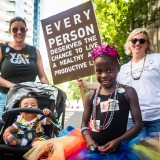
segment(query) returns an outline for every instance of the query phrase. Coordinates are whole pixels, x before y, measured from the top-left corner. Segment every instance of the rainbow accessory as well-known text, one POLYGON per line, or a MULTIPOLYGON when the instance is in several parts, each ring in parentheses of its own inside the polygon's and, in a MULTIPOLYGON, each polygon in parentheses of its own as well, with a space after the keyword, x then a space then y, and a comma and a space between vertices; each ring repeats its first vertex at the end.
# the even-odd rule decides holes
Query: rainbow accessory
POLYGON ((108 55, 118 60, 119 60, 119 55, 117 51, 114 47, 111 47, 111 46, 107 44, 108 45, 97 46, 94 48, 91 54, 91 56, 93 60, 97 57, 104 54, 108 55))
POLYGON ((117 90, 118 93, 125 93, 125 89, 121 87, 120 86, 117 90))
POLYGON ((25 53, 27 54, 22 54, 23 58, 28 58, 29 56, 29 54, 25 53))
POLYGON ((45 135, 43 135, 35 139, 32 143, 32 144, 37 141, 45 141, 49 139, 49 137, 45 135))

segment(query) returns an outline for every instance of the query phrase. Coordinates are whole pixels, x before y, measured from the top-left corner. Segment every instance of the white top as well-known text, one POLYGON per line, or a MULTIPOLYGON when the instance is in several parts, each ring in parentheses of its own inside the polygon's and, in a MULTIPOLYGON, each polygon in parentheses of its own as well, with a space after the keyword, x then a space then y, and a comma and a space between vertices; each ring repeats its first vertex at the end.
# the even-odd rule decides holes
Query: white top
MULTIPOLYGON (((16 122, 20 123, 21 127, 23 128, 24 127, 28 129, 26 130, 31 130, 33 126, 37 121, 38 120, 43 116, 39 114, 37 114, 37 116, 33 119, 31 121, 27 121, 21 116, 23 115, 18 115, 17 118, 16 122)), ((37 134, 39 132, 43 132, 43 128, 42 125, 46 125, 46 118, 43 119, 36 124, 36 130, 37 134)), ((20 127, 15 124, 17 123, 13 123, 13 126, 17 129, 18 129, 17 135, 18 134, 24 134, 24 131, 19 128, 20 127)))
MULTIPOLYGON (((131 86, 136 89, 139 98, 139 102, 142 113, 143 122, 144 121, 150 121, 160 119, 160 54, 158 53, 154 53, 152 54, 147 54, 143 72, 139 80, 133 80, 131 76, 131 62, 129 62, 126 64, 122 65, 121 69, 118 75, 118 81, 123 84, 131 86)), ((133 77, 139 77, 143 67, 144 58, 137 63, 132 62, 132 73, 133 77)))

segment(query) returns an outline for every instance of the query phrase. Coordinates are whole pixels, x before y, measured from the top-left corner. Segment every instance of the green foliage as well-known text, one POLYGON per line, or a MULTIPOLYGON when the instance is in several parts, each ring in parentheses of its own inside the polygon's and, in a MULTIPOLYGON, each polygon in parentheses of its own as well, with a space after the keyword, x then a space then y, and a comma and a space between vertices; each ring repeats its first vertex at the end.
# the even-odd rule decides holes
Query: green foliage
POLYGON ((110 1, 94 0, 95 10, 98 24, 100 32, 102 38, 102 42, 103 42, 107 43, 116 47, 119 52, 121 57, 126 57, 124 53, 124 46, 123 48, 127 35, 128 37, 127 29, 129 26, 128 22, 127 24, 126 22, 126 18, 128 10, 127 2, 122 0, 116 1, 110 1))
MULTIPOLYGON (((124 52, 124 45, 129 34, 134 28, 145 27, 149 28, 154 27, 152 28, 160 27, 159 21, 160 17, 160 9, 158 6, 159 0, 93 0, 97 21, 102 40, 102 42, 115 46, 119 53, 121 58, 121 64, 123 64, 129 61, 131 57, 128 57, 124 52)), ((81 95, 80 96, 80 91, 75 81, 71 81, 69 86, 69 90, 68 94, 71 99, 80 99, 81 95)), ((93 82, 97 81, 95 76, 90 77, 89 75, 89 77, 85 77, 84 79, 89 82, 93 82)), ((86 93, 88 90, 85 89, 84 92, 86 93)))
POLYGON ((94 2, 95 11, 99 28, 100 33, 102 38, 102 42, 109 43, 110 45, 114 45, 117 49, 120 55, 121 59, 121 64, 123 64, 129 61, 130 57, 127 57, 124 52, 124 45, 127 38, 130 32, 135 28, 144 27, 148 27, 155 23, 156 22, 159 17, 157 16, 160 10, 160 9, 157 4, 158 4, 159 0, 96 0, 92 1, 94 2))
MULTIPOLYGON (((80 89, 77 84, 76 81, 77 80, 73 80, 72 82, 71 80, 68 86, 68 91, 66 92, 67 94, 67 98, 70 100, 74 99, 78 100, 82 98, 81 97, 80 89)), ((89 76, 84 78, 85 81, 90 82, 96 82, 96 78, 94 74, 93 76, 89 76)), ((84 93, 88 92, 89 90, 85 88, 84 89, 84 93)))
POLYGON ((69 100, 75 99, 78 100, 81 98, 79 86, 78 88, 78 85, 77 85, 75 80, 72 81, 71 80, 68 86, 67 96, 69 100))

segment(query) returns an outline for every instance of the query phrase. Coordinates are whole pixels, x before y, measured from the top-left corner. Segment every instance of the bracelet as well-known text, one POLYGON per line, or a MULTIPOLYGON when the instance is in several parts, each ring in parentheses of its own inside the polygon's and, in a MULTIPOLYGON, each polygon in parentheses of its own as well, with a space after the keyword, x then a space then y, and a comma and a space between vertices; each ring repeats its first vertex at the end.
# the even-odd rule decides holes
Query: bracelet
POLYGON ((81 133, 82 132, 85 130, 89 130, 89 128, 88 127, 84 127, 81 129, 81 133))
POLYGON ((90 135, 90 133, 87 133, 82 135, 85 137, 86 135, 90 135))

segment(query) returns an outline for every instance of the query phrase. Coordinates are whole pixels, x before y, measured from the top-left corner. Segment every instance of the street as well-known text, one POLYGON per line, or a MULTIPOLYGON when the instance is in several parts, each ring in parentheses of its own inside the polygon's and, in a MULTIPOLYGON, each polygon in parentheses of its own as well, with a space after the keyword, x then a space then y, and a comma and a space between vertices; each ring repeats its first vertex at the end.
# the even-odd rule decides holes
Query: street
POLYGON ((65 116, 64 129, 68 126, 72 126, 76 128, 80 128, 81 124, 81 122, 83 110, 66 110, 65 116))

